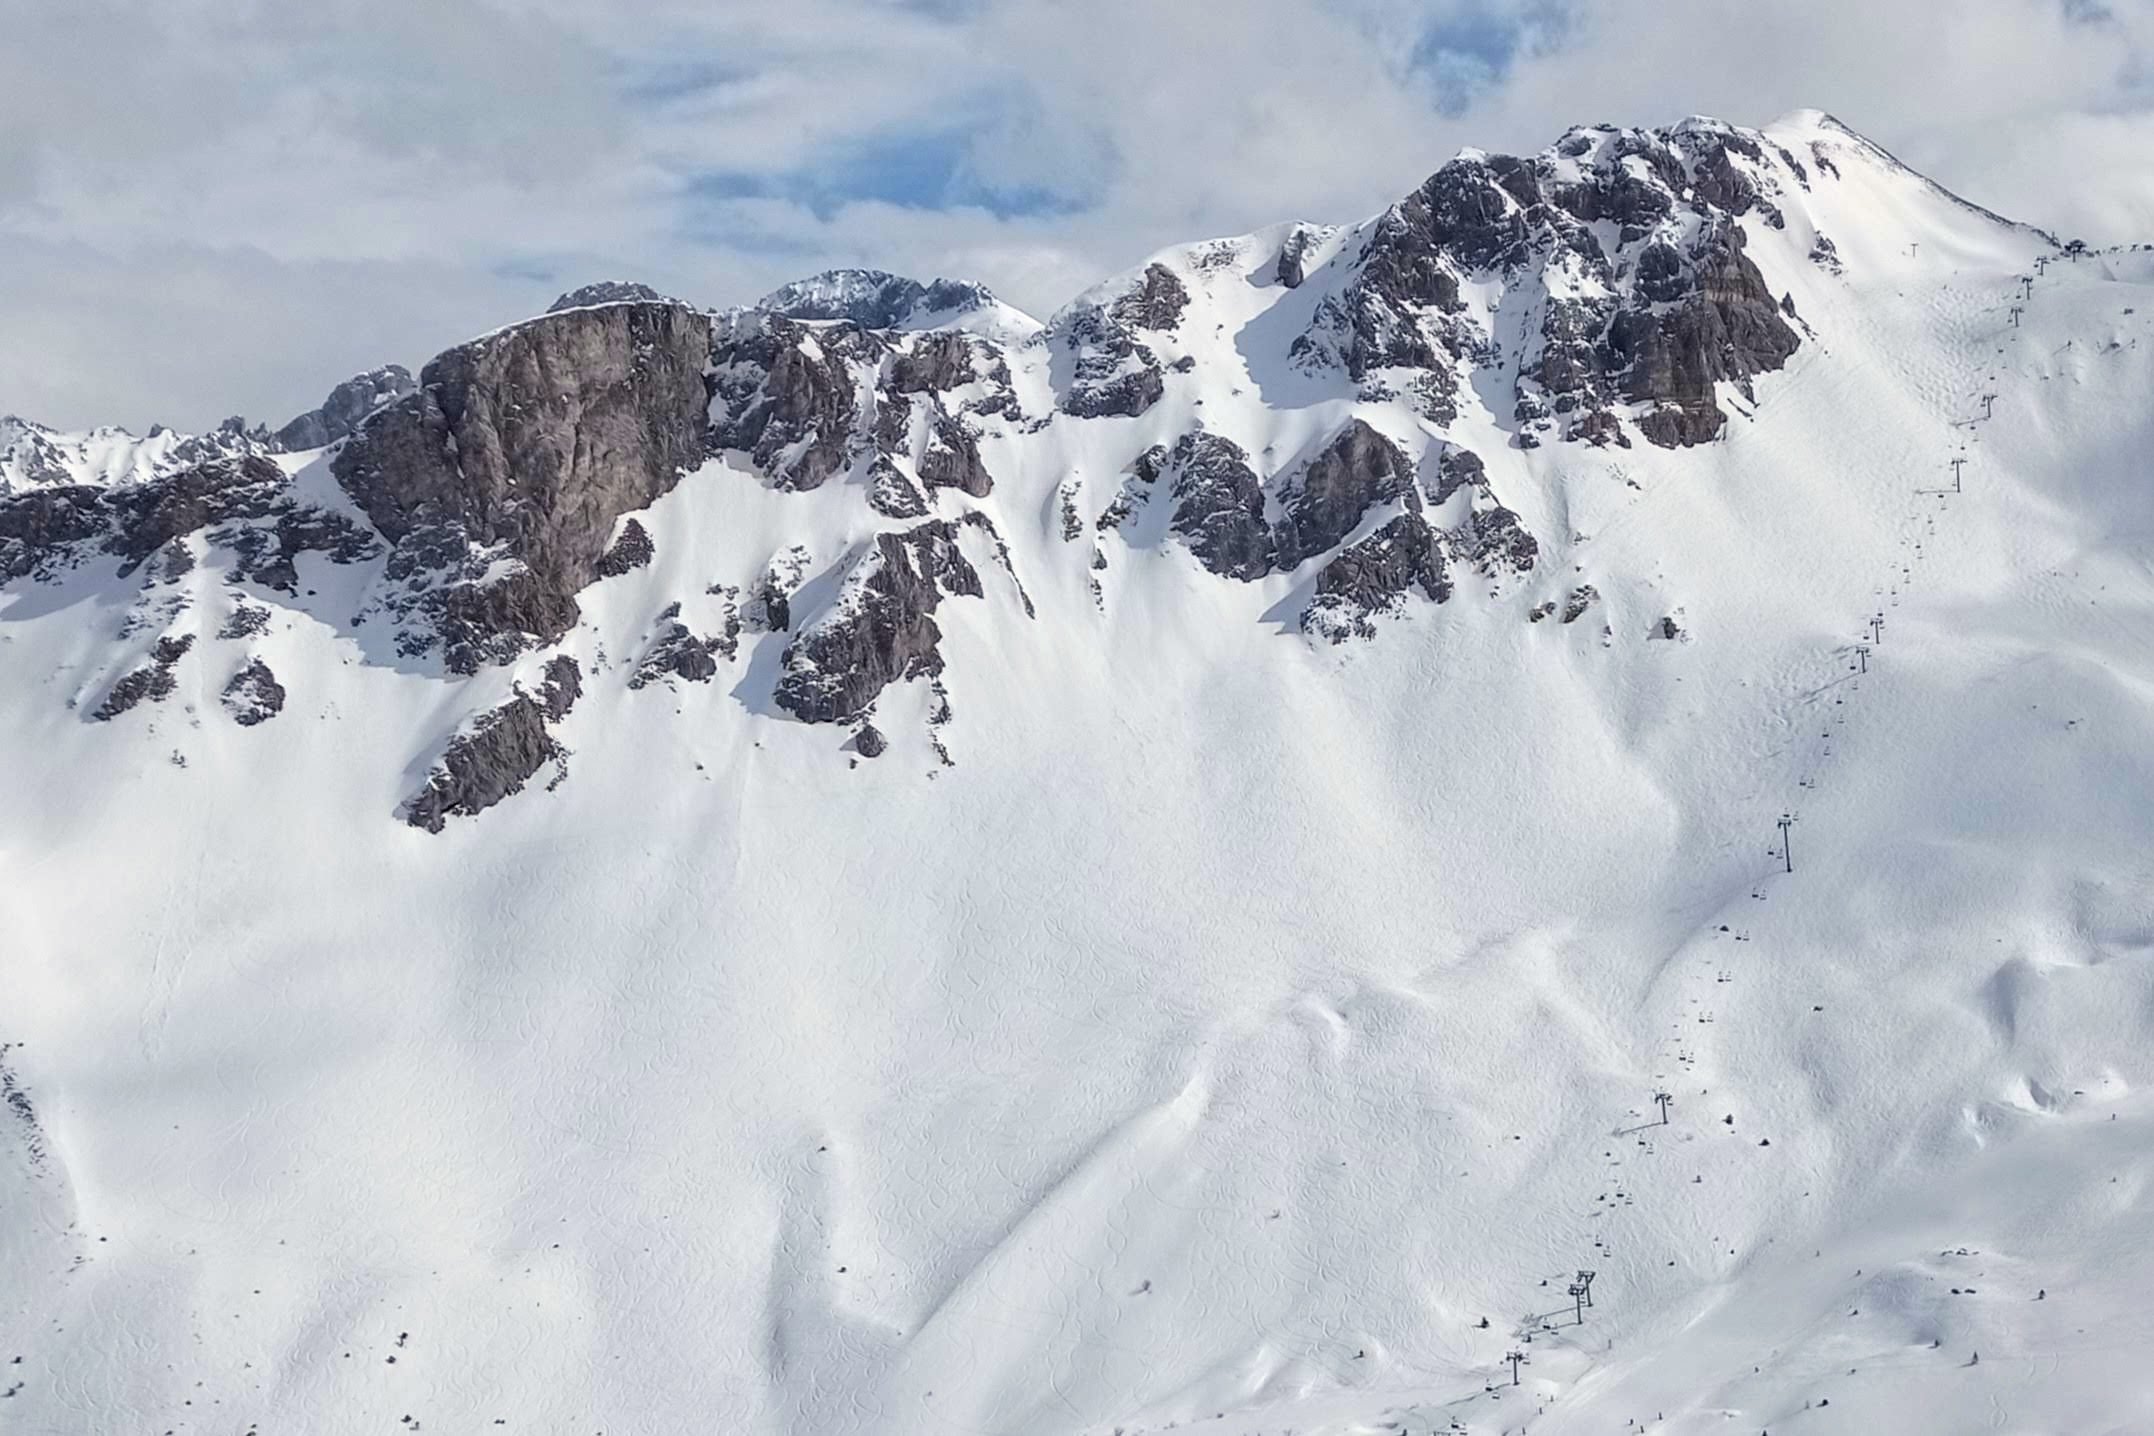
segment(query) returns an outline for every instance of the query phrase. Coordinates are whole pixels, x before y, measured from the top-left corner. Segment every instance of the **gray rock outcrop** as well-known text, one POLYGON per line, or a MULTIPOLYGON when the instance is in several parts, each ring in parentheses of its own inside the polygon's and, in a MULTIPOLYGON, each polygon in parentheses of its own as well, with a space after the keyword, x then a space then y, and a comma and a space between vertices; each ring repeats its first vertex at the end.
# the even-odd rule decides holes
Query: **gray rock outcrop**
POLYGON ((1465 487, 1485 491, 1489 486, 1485 463, 1473 451, 1457 447, 1446 447, 1438 459, 1436 487, 1430 497, 1431 504, 1441 506, 1456 492, 1465 487))
POLYGON ((1019 416, 1008 364, 998 344, 980 336, 945 330, 916 334, 865 329, 847 319, 812 324, 777 315, 749 311, 723 317, 716 331, 711 441, 718 450, 740 452, 775 488, 811 490, 842 474, 865 478, 873 508, 893 518, 925 516, 934 489, 954 488, 977 497, 991 492, 994 482, 979 450, 980 424, 1019 416))
POLYGON ((564 310, 448 351, 425 366, 418 391, 372 414, 339 453, 332 469, 345 490, 392 545, 387 576, 404 586, 391 612, 405 623, 405 648, 414 654, 440 647, 451 671, 467 672, 563 634, 579 617, 574 595, 594 579, 618 518, 666 494, 705 455, 711 328, 708 316, 675 304, 634 302, 564 310))
POLYGON ((640 282, 609 280, 588 284, 562 294, 545 311, 551 314, 571 309, 621 303, 681 303, 640 282))
POLYGON ((1799 343, 1744 252, 1740 217, 1755 216, 1776 227, 1786 223, 1773 199, 1783 180, 1807 185, 1807 173, 1789 156, 1729 127, 1694 121, 1670 130, 1574 129, 1551 151, 1530 159, 1470 153, 1448 164, 1371 226, 1346 284, 1322 301, 1292 351, 1304 368, 1336 367, 1371 393, 1384 371, 1414 371, 1412 390, 1426 415, 1441 422, 1454 417, 1459 374, 1492 361, 1493 343, 1459 298, 1470 277, 1564 270, 1579 281, 1557 285, 1543 307, 1539 354, 1519 372, 1513 415, 1528 448, 1546 431, 1599 444, 1628 444, 1618 405, 1651 404, 1637 431, 1652 442, 1673 447, 1710 439, 1724 422, 1714 387, 1780 368, 1799 343), (1613 252, 1602 244, 1609 225, 1615 226, 1613 252))
POLYGON ((1412 510, 1422 507, 1411 464, 1393 442, 1358 418, 1349 421, 1322 449, 1302 466, 1282 495, 1290 526, 1281 538, 1275 560, 1280 568, 1292 568, 1304 558, 1325 552, 1343 541, 1374 506, 1400 499, 1412 510))
POLYGON ((278 446, 288 452, 318 449, 349 435, 370 412, 415 391, 418 384, 403 366, 390 364, 353 377, 333 387, 321 406, 295 417, 274 434, 278 446))
POLYGON ((549 723, 557 723, 568 715, 582 695, 582 674, 580 666, 572 656, 562 654, 550 659, 543 670, 539 698, 544 716, 549 723))
POLYGON ((97 552, 119 558, 118 575, 130 576, 178 542, 204 530, 237 554, 235 576, 289 592, 297 588, 296 559, 307 552, 320 552, 339 564, 376 556, 380 548, 372 536, 341 513, 298 502, 282 469, 266 456, 250 455, 239 459, 215 459, 137 484, 113 487, 69 485, 0 496, 0 579, 54 576, 97 552))
POLYGON ((647 531, 637 519, 631 517, 622 524, 620 532, 598 561, 596 572, 599 577, 617 577, 648 565, 655 555, 655 549, 647 531))
POLYGON ((849 722, 862 716, 890 682, 942 673, 941 632, 932 615, 945 595, 983 596, 978 572, 959 550, 957 524, 936 519, 904 531, 880 533, 850 572, 831 611, 807 626, 785 650, 774 701, 805 722, 849 722))
POLYGON ((1266 493, 1241 447, 1221 436, 1201 431, 1184 435, 1169 449, 1158 445, 1139 457, 1133 471, 1143 483, 1167 483, 1176 503, 1170 526, 1210 572, 1248 582, 1262 577, 1273 569, 1274 539, 1266 517, 1266 493))
POLYGON ((1298 288, 1307 277, 1307 265, 1309 253, 1314 246, 1316 235, 1306 227, 1296 226, 1289 233, 1282 245, 1274 270, 1276 282, 1287 288, 1298 288))
POLYGON ((129 672, 116 682, 91 716, 96 721, 107 722, 131 710, 143 702, 159 702, 169 696, 176 688, 175 665, 192 649, 193 635, 159 638, 153 649, 150 661, 129 672))
POLYGON ((1418 512, 1402 513, 1364 539, 1342 550, 1318 574, 1316 595, 1302 617, 1302 630, 1339 643, 1350 637, 1374 637, 1374 616, 1397 609, 1406 593, 1417 590, 1432 602, 1443 603, 1453 591, 1437 534, 1418 512))
POLYGON ((1470 565, 1485 577, 1492 578, 1530 571, 1539 559, 1539 544, 1514 511, 1499 504, 1474 512, 1445 534, 1449 552, 1455 560, 1470 565))
POLYGON ((1744 232, 1739 226, 1723 223, 1703 233, 1691 255, 1688 297, 1670 310, 1629 310, 1618 316, 1608 334, 1608 351, 1621 370, 1626 397, 1658 405, 1639 425, 1646 438, 1665 447, 1695 444, 1715 437, 1727 419, 1715 400, 1717 383, 1732 380, 1748 394, 1753 376, 1781 367, 1800 345, 1799 337, 1787 323, 1757 267, 1744 255, 1744 232))
POLYGON ((1173 332, 1191 300, 1187 288, 1173 271, 1156 262, 1147 266, 1137 285, 1115 299, 1108 307, 1108 313, 1115 323, 1127 329, 1173 332))
POLYGON ((657 634, 629 681, 629 688, 637 690, 671 676, 695 683, 709 682, 716 676, 720 662, 729 661, 737 654, 740 622, 729 606, 723 628, 716 635, 699 635, 679 618, 680 605, 675 603, 660 615, 657 634))
POLYGON ((519 694, 509 702, 481 716, 470 729, 451 740, 423 788, 405 804, 404 817, 409 824, 437 834, 444 830, 448 816, 474 816, 517 792, 559 752, 547 729, 544 708, 528 695, 519 694))
POLYGON ((222 691, 221 698, 223 705, 236 723, 244 727, 255 726, 274 717, 282 711, 287 696, 286 691, 267 663, 258 658, 252 658, 233 675, 222 691))
POLYGON ((1056 319, 1049 338, 1069 350, 1072 374, 1059 399, 1062 412, 1081 418, 1132 417, 1145 413, 1164 393, 1164 367, 1152 348, 1140 336, 1146 332, 1170 333, 1177 327, 1190 299, 1187 288, 1171 270, 1154 262, 1131 288, 1107 302, 1077 304, 1056 319))

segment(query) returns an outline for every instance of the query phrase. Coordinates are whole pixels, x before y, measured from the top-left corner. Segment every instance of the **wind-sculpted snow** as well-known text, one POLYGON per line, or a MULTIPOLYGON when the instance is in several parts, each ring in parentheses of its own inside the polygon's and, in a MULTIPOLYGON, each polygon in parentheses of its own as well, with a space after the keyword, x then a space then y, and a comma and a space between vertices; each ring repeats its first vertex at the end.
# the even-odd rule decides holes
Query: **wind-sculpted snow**
POLYGON ((320 448, 348 435, 369 412, 412 391, 416 383, 402 366, 390 363, 334 385, 321 406, 295 417, 273 433, 236 416, 200 436, 181 433, 159 425, 140 439, 124 429, 109 426, 79 433, 60 432, 15 416, 0 416, 0 497, 52 486, 120 487, 150 481, 208 463, 320 448))

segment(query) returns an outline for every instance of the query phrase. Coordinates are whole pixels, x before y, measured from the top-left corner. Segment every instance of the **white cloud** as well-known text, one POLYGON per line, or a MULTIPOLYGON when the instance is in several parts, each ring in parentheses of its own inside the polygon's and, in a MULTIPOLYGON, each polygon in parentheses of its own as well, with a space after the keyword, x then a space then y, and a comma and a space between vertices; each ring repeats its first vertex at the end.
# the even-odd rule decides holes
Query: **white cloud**
POLYGON ((1573 122, 1665 123, 1695 110, 1758 123, 1799 104, 1826 107, 1980 203, 2095 240, 2154 237, 2154 6, 2147 0, 1975 0, 1971 3, 1540 0, 913 0, 576 0, 69 0, 0 0, 0 307, 0 405, 57 421, 206 424, 237 408, 276 423, 354 368, 393 357, 408 362, 590 278, 619 273, 707 302, 734 302, 833 262, 981 279, 1039 311, 1166 244, 1294 217, 1353 219, 1399 195, 1463 143, 1535 149, 1573 122))

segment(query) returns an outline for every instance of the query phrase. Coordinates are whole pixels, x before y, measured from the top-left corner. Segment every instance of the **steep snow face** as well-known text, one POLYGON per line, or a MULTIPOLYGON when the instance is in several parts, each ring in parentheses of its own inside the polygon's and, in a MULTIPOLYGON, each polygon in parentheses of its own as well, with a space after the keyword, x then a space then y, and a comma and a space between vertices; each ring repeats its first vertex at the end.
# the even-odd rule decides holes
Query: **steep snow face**
POLYGON ((1764 130, 1576 131, 1532 161, 1467 155, 1384 215, 1348 226, 1292 225, 1161 253, 1024 337, 637 301, 576 309, 462 346, 338 448, 0 495, 0 1363, 0 1408, 25 1431, 353 1429, 938 1433, 1883 1430, 2131 1430, 2142 1424, 2154 1074, 2146 815, 2154 810, 2154 631, 2143 466, 2154 432, 2154 251, 2080 255, 1957 201, 1819 115, 1764 130), (480 644, 458 674, 420 597, 449 592, 480 644), (1797 345, 1747 326, 1764 293, 1797 345), (1576 210, 1645 194, 1638 223, 1576 210))

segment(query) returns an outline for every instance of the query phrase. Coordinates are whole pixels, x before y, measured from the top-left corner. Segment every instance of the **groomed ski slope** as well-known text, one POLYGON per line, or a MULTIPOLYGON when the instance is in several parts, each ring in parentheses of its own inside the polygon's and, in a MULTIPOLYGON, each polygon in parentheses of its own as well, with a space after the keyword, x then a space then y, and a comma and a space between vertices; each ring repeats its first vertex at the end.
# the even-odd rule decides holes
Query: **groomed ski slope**
MULTIPOLYGON (((306 610, 255 643, 294 695, 279 721, 242 731, 218 711, 214 644, 142 721, 86 723, 83 710, 134 657, 114 636, 133 591, 101 575, 0 602, 0 1059, 21 1103, 0 1114, 1 1428, 23 1432, 987 1433, 1710 1432, 2134 1432, 2152 1427, 2154 1101, 2154 579, 2148 502, 2154 254, 2050 262, 2015 327, 2009 311, 2046 240, 1968 209, 1898 169, 1843 160, 1844 180, 1792 198, 1787 232, 1753 227, 1750 254, 1811 330, 1719 443, 1691 451, 1503 448, 1502 401, 1454 425, 1543 545, 1538 569, 1387 620, 1371 643, 1313 644, 1294 628, 1314 575, 1224 583, 1170 544, 1115 545, 1095 602, 1088 544, 1060 540, 1060 485, 1078 474, 1088 517, 1114 495, 1131 422, 1173 433, 1192 402, 1252 452, 1296 449, 1340 418, 1267 400, 1264 382, 1169 396, 1143 421, 1060 422, 986 500, 1038 617, 1004 594, 944 603, 951 767, 932 751, 924 684, 892 689, 878 717, 891 753, 850 766, 834 731, 788 721, 767 700, 784 635, 755 636, 716 685, 630 692, 621 679, 657 608, 806 545, 820 575, 861 521, 858 492, 779 493, 715 462, 649 511, 655 564, 591 591, 569 648, 600 674, 563 728, 569 775, 433 838, 394 820, 449 727, 508 691, 508 670, 453 687, 306 610), (1574 625, 1525 617, 1585 581, 1602 599, 1574 625), (1807 260, 1813 227, 1836 241, 1844 275, 1807 260), (1582 1326, 1566 1286, 1596 1272, 1582 1326)), ((1226 347, 1266 317, 1225 283, 1195 292, 1226 347)), ((364 576, 307 558, 313 612, 348 613, 364 576)), ((206 577, 192 613, 213 634, 224 597, 206 577)))

